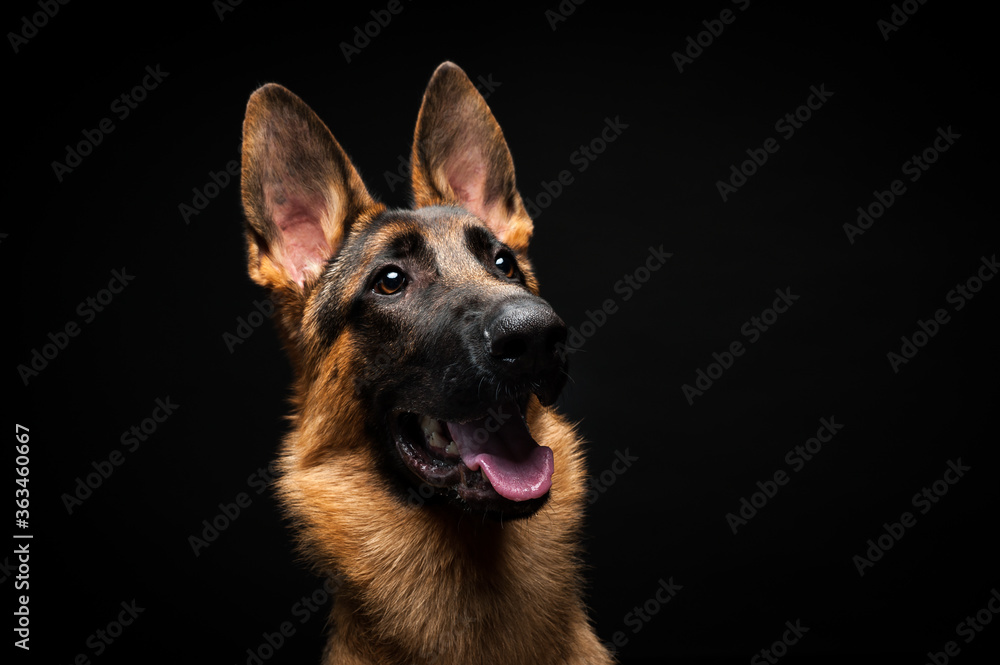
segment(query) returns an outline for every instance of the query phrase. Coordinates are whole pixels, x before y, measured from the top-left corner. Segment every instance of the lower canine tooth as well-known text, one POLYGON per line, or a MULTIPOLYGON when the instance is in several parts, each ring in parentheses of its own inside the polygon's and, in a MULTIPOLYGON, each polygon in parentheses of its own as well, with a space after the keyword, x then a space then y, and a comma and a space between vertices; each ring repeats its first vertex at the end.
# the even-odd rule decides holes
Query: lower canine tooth
POLYGON ((459 451, 457 445, 454 441, 450 441, 444 451, 449 454, 459 456, 459 451))

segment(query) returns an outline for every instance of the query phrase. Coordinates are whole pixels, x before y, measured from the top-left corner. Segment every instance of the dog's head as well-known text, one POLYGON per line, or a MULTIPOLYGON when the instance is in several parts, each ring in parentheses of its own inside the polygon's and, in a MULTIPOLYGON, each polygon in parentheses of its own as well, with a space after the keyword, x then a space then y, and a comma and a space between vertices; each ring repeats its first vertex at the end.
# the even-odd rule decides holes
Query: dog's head
POLYGON ((565 380, 565 363, 558 349, 566 335, 565 325, 541 297, 526 254, 533 224, 516 189, 512 159, 500 128, 482 97, 461 69, 449 62, 437 68, 426 90, 418 118, 412 153, 413 210, 390 210, 372 198, 346 154, 317 115, 304 102, 280 85, 266 84, 251 96, 244 125, 242 187, 251 278, 271 289, 279 313, 278 326, 295 367, 297 412, 311 414, 298 441, 317 461, 340 447, 369 446, 375 461, 405 497, 419 487, 421 497, 443 497, 469 509, 512 516, 531 515, 546 501, 553 471, 553 452, 535 441, 529 428, 530 412, 555 400, 565 380))

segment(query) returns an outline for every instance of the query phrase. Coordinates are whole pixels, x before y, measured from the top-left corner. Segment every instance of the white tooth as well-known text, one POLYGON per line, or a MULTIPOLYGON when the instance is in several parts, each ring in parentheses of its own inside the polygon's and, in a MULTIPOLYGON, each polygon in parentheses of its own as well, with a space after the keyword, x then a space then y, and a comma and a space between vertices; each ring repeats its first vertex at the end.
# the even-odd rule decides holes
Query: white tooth
POLYGON ((429 439, 433 432, 441 433, 441 428, 438 420, 425 415, 421 419, 420 424, 423 431, 429 439))
POLYGON ((428 441, 431 446, 435 448, 442 449, 447 449, 448 442, 440 433, 436 432, 432 432, 428 437, 428 441))
POLYGON ((450 441, 445 449, 446 453, 457 456, 459 455, 459 451, 457 445, 454 441, 450 441))

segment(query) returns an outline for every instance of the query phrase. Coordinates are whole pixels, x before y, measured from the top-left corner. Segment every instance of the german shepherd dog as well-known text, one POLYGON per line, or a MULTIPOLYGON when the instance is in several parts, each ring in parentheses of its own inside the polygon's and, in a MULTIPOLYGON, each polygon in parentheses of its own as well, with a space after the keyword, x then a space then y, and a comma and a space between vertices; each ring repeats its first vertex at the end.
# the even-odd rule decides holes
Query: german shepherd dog
POLYGON ((391 210, 371 197, 354 166, 322 121, 303 101, 278 84, 263 85, 249 99, 243 130, 242 190, 250 277, 272 291, 276 324, 294 369, 291 426, 281 449, 277 493, 296 530, 301 550, 320 573, 338 581, 324 664, 597 664, 613 662, 591 628, 582 599, 578 540, 585 492, 583 451, 573 428, 550 408, 565 382, 564 324, 543 298, 526 253, 533 226, 516 188, 512 158, 500 128, 484 100, 461 69, 446 61, 433 73, 419 110, 412 152, 413 210, 391 210))

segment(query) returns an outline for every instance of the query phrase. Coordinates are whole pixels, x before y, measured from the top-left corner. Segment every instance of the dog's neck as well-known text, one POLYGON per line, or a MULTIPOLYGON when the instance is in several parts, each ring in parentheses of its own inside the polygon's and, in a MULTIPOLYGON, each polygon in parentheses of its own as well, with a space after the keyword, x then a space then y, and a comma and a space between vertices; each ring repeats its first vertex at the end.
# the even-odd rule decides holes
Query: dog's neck
MULTIPOLYGON (((431 520, 441 529, 422 541, 389 545, 371 561, 374 577, 362 587, 348 581, 336 598, 333 615, 335 630, 331 644, 332 656, 342 645, 347 653, 365 652, 372 663, 433 663, 437 665, 482 662, 483 654, 492 654, 491 663, 545 663, 544 654, 562 650, 564 657, 571 653, 570 640, 588 626, 581 605, 575 557, 565 541, 545 527, 543 516, 535 524, 531 519, 509 524, 480 524, 472 529, 468 519, 445 526, 442 520, 431 520), (543 546, 533 545, 542 533, 543 546)), ((342 662, 331 657, 327 663, 342 662)))

